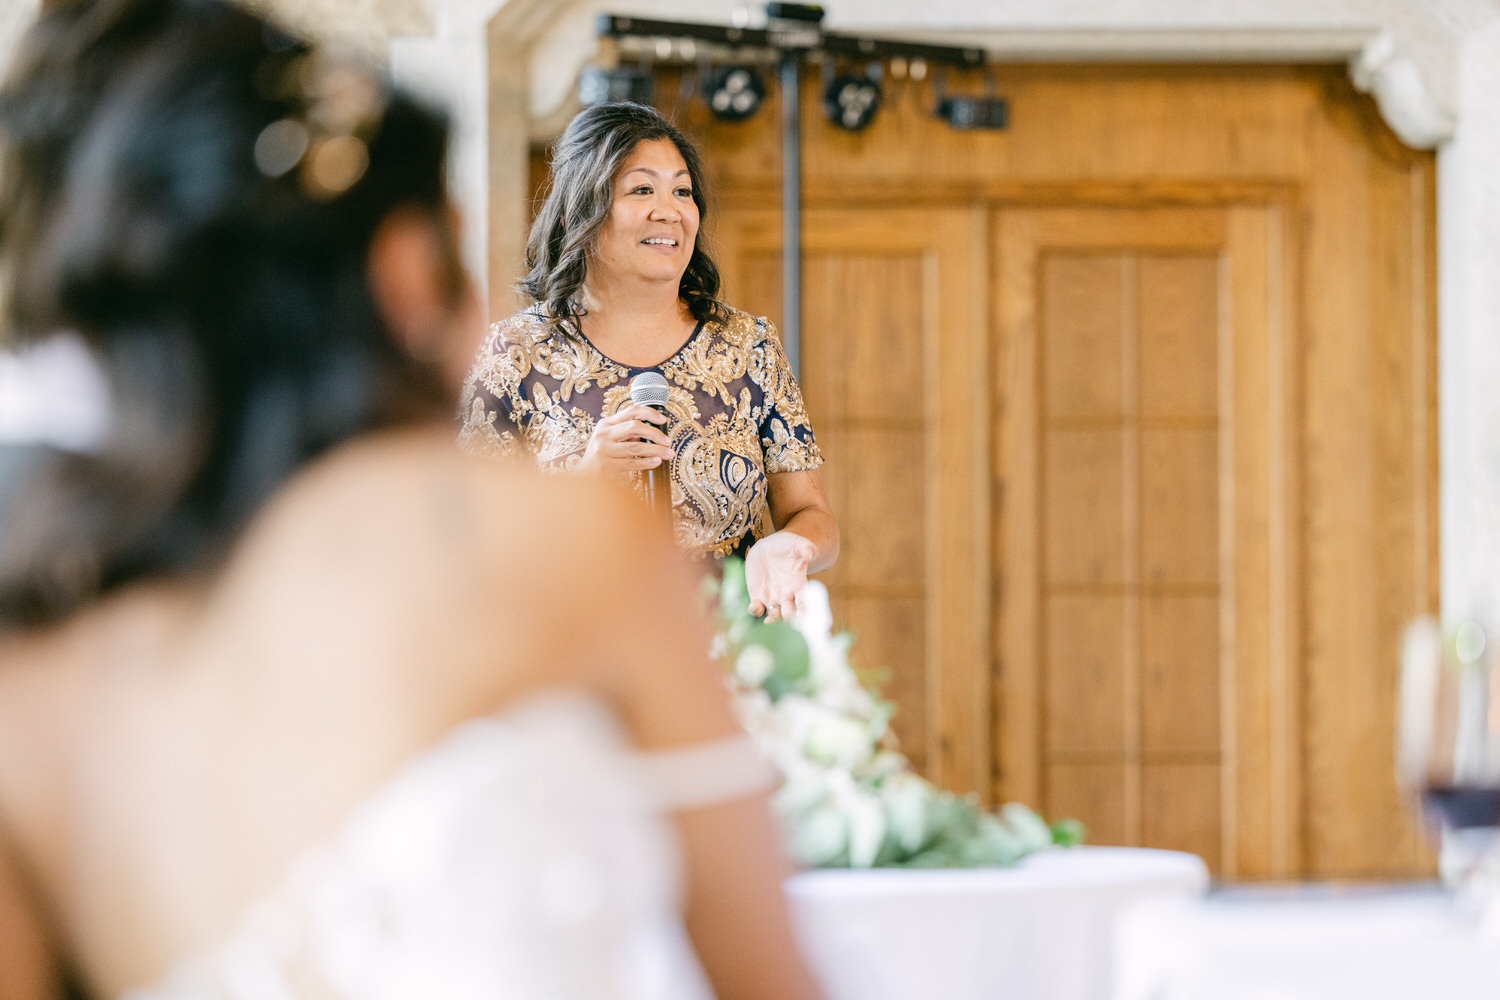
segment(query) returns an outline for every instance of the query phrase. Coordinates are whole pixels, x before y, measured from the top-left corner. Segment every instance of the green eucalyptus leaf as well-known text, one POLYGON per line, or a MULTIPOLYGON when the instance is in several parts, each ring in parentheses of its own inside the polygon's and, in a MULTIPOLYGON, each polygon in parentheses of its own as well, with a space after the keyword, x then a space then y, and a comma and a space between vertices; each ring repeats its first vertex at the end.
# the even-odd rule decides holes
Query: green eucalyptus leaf
POLYGON ((792 690, 808 677, 811 660, 807 642, 797 630, 786 622, 762 623, 752 628, 747 641, 764 647, 771 655, 774 665, 764 684, 765 690, 775 699, 792 690))

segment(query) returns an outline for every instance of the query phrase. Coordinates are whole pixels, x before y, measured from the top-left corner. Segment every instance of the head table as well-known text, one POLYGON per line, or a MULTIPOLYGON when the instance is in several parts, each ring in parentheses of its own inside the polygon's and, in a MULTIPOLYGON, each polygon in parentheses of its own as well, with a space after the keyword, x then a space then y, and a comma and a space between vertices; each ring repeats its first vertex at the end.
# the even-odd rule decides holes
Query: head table
POLYGON ((1131 848, 1083 847, 1044 851, 1011 868, 944 870, 823 870, 798 873, 785 884, 802 947, 829 1000, 1109 1000, 1114 984, 1114 931, 1118 916, 1136 904, 1149 899, 1199 897, 1208 888, 1208 872, 1199 857, 1178 852, 1131 848))

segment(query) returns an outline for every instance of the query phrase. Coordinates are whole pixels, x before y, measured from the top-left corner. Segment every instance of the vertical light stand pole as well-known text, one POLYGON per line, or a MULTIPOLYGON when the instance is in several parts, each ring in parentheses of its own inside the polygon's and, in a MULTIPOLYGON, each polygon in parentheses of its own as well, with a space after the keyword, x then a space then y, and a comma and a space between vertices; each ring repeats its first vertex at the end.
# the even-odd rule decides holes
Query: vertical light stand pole
POLYGON ((782 262, 782 341, 784 350, 794 375, 800 378, 801 249, 800 242, 800 54, 795 51, 783 52, 780 61, 783 163, 782 193, 783 235, 782 262))

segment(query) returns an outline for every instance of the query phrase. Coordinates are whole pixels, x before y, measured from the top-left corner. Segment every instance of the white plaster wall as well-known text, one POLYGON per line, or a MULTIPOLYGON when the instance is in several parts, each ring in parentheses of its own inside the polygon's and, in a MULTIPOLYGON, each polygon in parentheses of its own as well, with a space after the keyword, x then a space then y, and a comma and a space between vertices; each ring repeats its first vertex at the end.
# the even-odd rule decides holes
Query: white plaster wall
POLYGON ((449 157, 450 189, 463 222, 461 249, 464 261, 484 298, 488 250, 484 220, 489 216, 488 177, 488 106, 486 24, 497 6, 496 0, 449 0, 433 12, 430 34, 392 38, 389 47, 390 71, 396 82, 448 110, 451 117, 452 135, 449 157))
POLYGON ((1494 21, 1467 34, 1457 61, 1458 121, 1454 136, 1439 152, 1439 368, 1442 565, 1441 583, 1445 616, 1478 615, 1500 623, 1500 112, 1500 22, 1494 21))
POLYGON ((5 0, 0 5, 0 76, 10 64, 13 52, 23 33, 35 18, 40 8, 40 0, 5 0))

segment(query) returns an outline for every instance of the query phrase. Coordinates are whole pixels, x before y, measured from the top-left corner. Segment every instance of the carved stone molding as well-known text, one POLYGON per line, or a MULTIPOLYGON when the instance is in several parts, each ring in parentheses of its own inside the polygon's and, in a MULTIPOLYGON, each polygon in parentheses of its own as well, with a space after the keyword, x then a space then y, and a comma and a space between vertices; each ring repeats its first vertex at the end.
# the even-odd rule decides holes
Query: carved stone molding
POLYGON ((1380 32, 1351 62, 1351 75, 1356 87, 1374 98, 1385 121, 1404 143, 1417 149, 1433 149, 1453 136, 1457 115, 1454 109, 1441 106, 1430 92, 1419 68, 1399 47, 1395 37, 1388 32, 1380 32))

